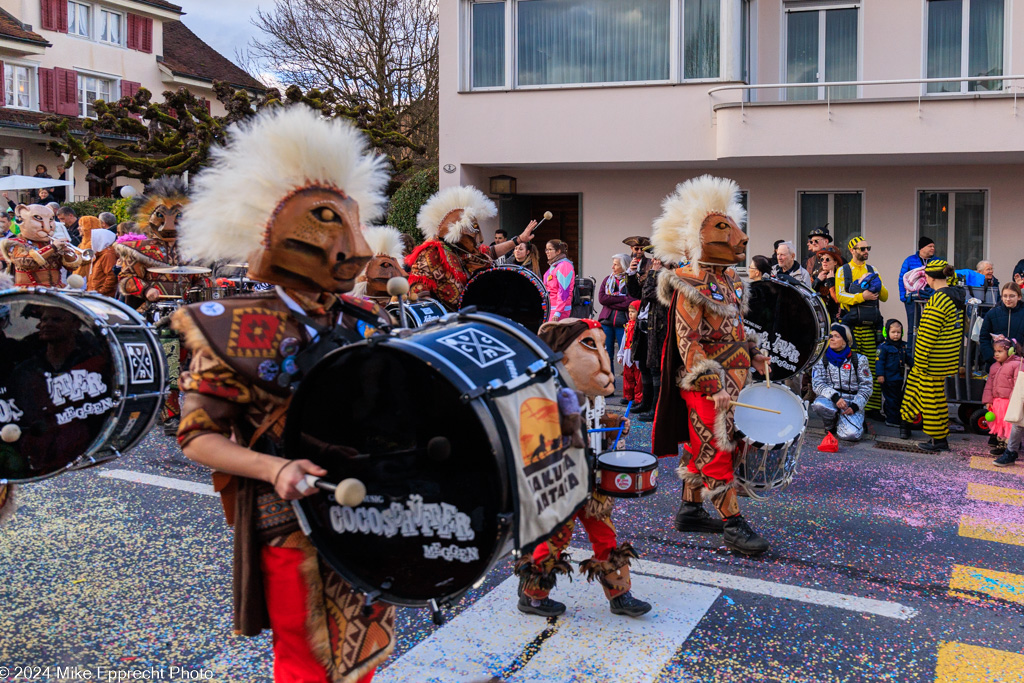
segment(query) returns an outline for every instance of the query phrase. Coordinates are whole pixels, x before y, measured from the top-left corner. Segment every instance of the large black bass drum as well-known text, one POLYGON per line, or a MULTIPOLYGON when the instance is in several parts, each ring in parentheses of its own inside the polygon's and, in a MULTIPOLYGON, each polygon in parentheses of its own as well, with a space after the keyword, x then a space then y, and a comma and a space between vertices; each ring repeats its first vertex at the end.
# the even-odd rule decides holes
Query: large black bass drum
POLYGON ((510 550, 551 534, 587 500, 591 467, 560 433, 556 393, 569 387, 557 355, 534 336, 496 315, 460 312, 418 329, 406 329, 339 348, 325 356, 299 385, 288 412, 285 440, 287 458, 307 458, 329 471, 322 481, 336 484, 351 477, 365 484, 366 495, 361 504, 345 506, 323 492, 295 503, 301 525, 324 560, 352 585, 372 598, 408 607, 450 603, 483 579, 488 570, 510 550))
POLYGON ((160 413, 167 387, 167 366, 156 334, 130 306, 98 294, 39 288, 24 288, 0 291, 0 483, 34 481, 111 460, 135 446, 151 428, 160 413))
POLYGON ((428 297, 423 297, 414 302, 395 303, 387 305, 386 310, 401 327, 415 328, 426 324, 431 321, 439 319, 448 313, 441 303, 428 297))
MULTIPOLYGON (((828 314, 823 302, 817 295, 804 287, 772 279, 748 283, 749 308, 744 320, 747 328, 760 336, 759 346, 764 353, 771 357, 771 379, 783 380, 797 375, 817 361, 824 352, 827 344, 830 324, 828 314)), ((764 379, 759 373, 753 370, 754 378, 764 379)))
POLYGON ((543 281, 531 269, 511 264, 502 264, 476 273, 468 282, 460 299, 459 309, 475 306, 478 311, 500 315, 510 319, 522 325, 535 334, 548 317, 549 301, 543 281))

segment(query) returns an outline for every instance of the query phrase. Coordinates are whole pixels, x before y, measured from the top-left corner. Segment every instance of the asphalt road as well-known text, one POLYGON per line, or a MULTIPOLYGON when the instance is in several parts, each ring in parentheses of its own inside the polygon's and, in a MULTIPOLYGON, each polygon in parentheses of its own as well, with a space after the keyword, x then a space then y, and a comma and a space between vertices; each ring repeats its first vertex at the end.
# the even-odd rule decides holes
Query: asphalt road
MULTIPOLYGON (((552 623, 517 614, 508 560, 451 611, 452 621, 437 629, 424 611, 400 610, 400 645, 376 681, 464 681, 499 675, 520 681, 1021 681, 1024 671, 1024 466, 992 471, 977 468, 991 461, 983 438, 952 435, 955 452, 938 455, 883 450, 871 439, 832 455, 815 451, 821 433, 810 431, 794 485, 764 502, 741 499, 744 513, 773 546, 766 556, 754 560, 731 555, 715 536, 677 533, 670 524, 680 493, 676 458, 662 459, 658 494, 638 501, 617 501, 614 516, 621 540, 630 540, 643 555, 635 570, 634 592, 655 603, 655 610, 641 621, 608 615, 599 588, 582 580, 559 586, 554 595, 571 605, 568 614, 552 623)), ((184 460, 171 439, 154 431, 137 450, 110 464, 19 489, 19 510, 0 530, 0 681, 14 680, 15 667, 52 667, 35 680, 72 680, 67 674, 106 667, 111 671, 153 670, 219 681, 270 681, 270 636, 246 640, 231 634, 231 541, 217 497, 207 494, 208 473, 184 460), (112 474, 138 479, 137 473, 171 478, 176 488, 104 476, 112 474)), ((638 426, 627 443, 640 448, 650 438, 648 429, 638 426)), ((586 539, 578 530, 572 546, 586 548, 586 539)))

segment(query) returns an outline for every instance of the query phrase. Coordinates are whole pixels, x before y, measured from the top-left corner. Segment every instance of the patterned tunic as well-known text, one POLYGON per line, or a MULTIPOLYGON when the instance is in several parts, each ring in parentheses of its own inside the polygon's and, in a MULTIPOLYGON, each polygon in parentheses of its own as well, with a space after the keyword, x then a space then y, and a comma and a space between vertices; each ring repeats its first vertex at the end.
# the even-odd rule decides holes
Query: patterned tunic
POLYGON ((57 251, 50 243, 30 241, 22 237, 0 239, 0 253, 5 261, 12 265, 16 286, 33 286, 62 287, 61 268, 72 268, 82 262, 76 254, 67 255, 57 251), (44 263, 36 260, 37 255, 44 263))
POLYGON ((436 299, 450 311, 458 310, 461 297, 470 276, 477 270, 489 267, 491 260, 490 248, 481 245, 479 258, 473 258, 471 263, 467 264, 451 245, 441 240, 428 240, 415 249, 405 262, 411 267, 409 279, 412 294, 436 299))

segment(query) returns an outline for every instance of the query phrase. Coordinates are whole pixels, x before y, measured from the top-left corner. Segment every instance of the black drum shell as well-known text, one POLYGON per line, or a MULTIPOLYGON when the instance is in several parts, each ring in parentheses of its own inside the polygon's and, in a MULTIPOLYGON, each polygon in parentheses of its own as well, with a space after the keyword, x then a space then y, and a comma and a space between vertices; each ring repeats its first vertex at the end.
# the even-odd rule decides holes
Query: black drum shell
MULTIPOLYGON (((764 280, 748 283, 748 309, 744 317, 744 323, 748 331, 760 335, 759 347, 772 358, 771 380, 783 380, 796 376, 815 363, 824 352, 827 342, 830 323, 827 311, 823 303, 817 295, 804 287, 773 279, 764 280)), ((754 378, 760 381, 764 377, 751 368, 754 378)))
POLYGON ((459 308, 475 307, 477 311, 503 316, 520 324, 535 334, 548 317, 549 301, 543 281, 531 269, 511 264, 502 264, 477 272, 467 283, 465 289, 460 298, 459 308))

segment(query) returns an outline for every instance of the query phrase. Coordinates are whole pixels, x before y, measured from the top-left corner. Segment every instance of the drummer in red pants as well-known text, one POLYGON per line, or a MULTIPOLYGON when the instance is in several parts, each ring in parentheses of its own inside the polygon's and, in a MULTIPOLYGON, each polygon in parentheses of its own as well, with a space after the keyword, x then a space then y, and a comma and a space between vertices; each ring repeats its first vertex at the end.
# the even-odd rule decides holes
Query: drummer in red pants
MULTIPOLYGON (((615 528, 611 519, 612 499, 594 491, 586 505, 551 537, 517 562, 515 572, 520 578, 520 596, 517 608, 523 613, 547 617, 560 615, 566 611, 566 605, 551 599, 549 595, 556 583, 558 574, 568 575, 572 572, 567 551, 577 519, 581 522, 591 542, 594 556, 580 563, 580 573, 585 573, 589 581, 597 580, 602 586, 612 613, 636 618, 651 611, 652 605, 632 596, 629 570, 630 560, 639 557, 628 542, 618 543, 615 528)), ((607 396, 614 392, 614 378, 605 346, 604 334, 596 321, 567 318, 560 321, 548 323, 541 327, 539 336, 554 351, 563 353, 563 362, 577 389, 590 400, 598 396, 607 396)), ((604 415, 603 426, 618 427, 624 419, 617 415, 604 415)), ((628 431, 627 419, 623 432, 628 431)))

